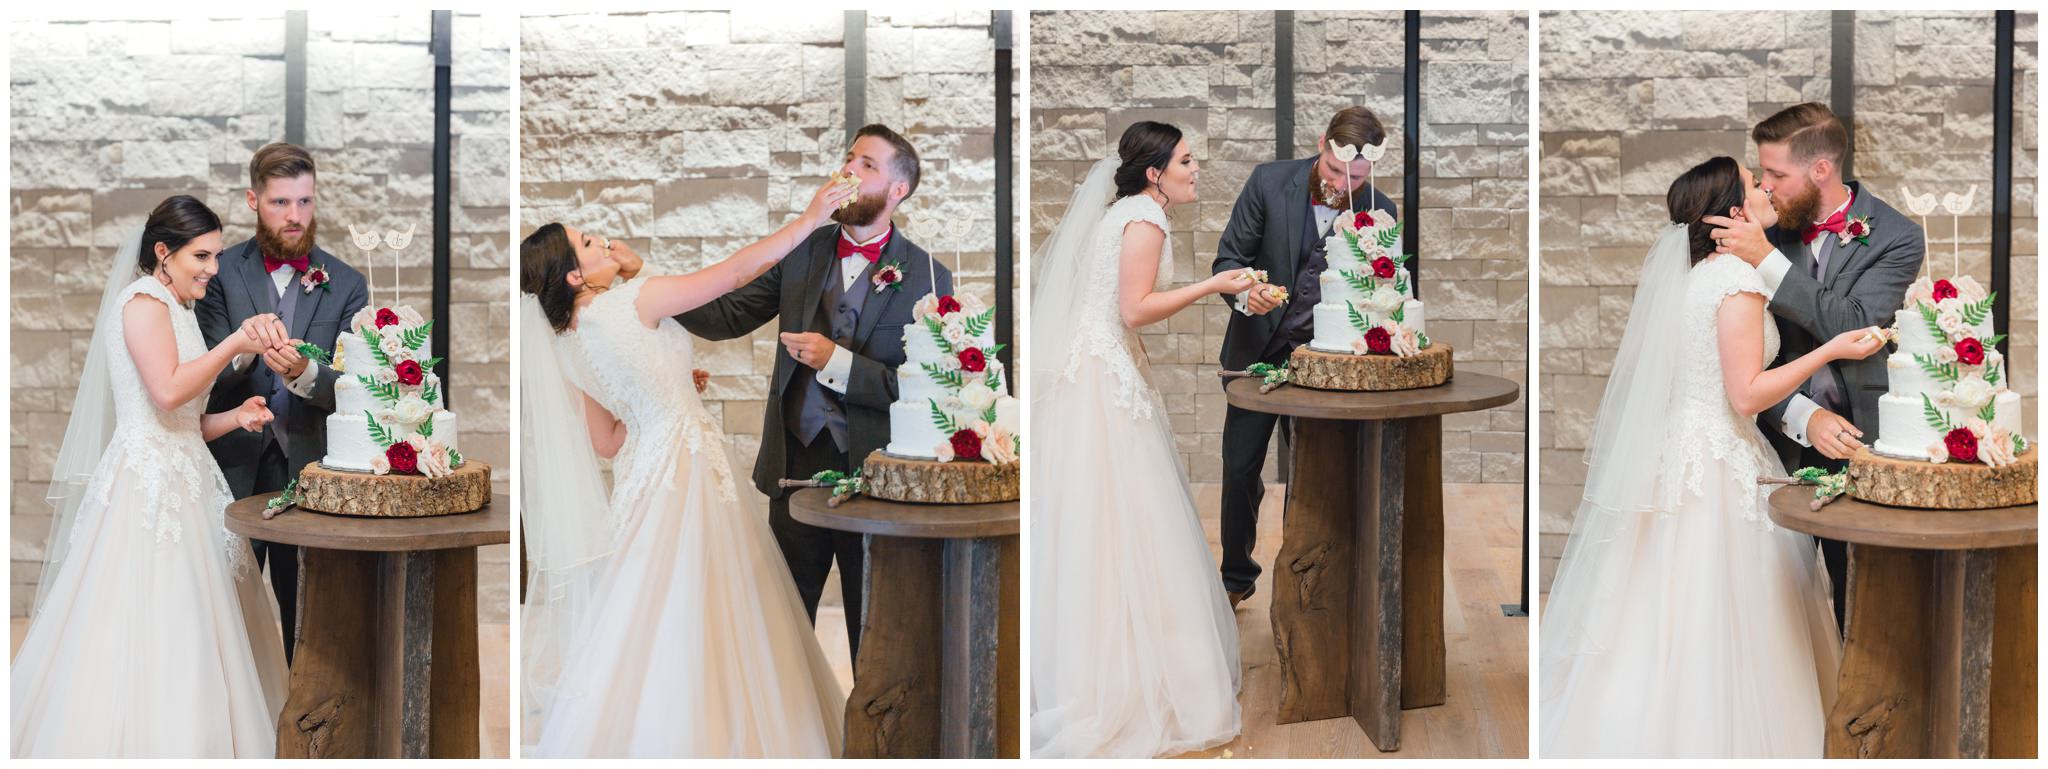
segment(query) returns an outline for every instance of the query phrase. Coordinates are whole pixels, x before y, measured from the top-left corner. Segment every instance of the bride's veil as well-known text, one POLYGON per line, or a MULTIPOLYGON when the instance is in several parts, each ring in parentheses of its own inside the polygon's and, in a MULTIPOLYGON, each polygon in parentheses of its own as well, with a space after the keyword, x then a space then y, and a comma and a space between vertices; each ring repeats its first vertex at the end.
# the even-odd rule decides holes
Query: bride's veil
POLYGON ((556 689, 560 671, 577 628, 584 624, 601 567, 614 548, 614 528, 606 518, 608 498, 602 472, 585 426, 581 393, 573 378, 581 373, 561 359, 574 348, 553 332, 535 296, 522 293, 520 386, 521 520, 525 556, 531 566, 521 616, 523 742, 530 744, 556 689))
MULTIPOLYGON (((1673 509, 1684 480, 1665 476, 1664 451, 1678 440, 1674 402, 1685 342, 1685 296, 1691 275, 1690 245, 1686 225, 1672 224, 1663 229, 1645 258, 1628 319, 1595 420, 1595 428, 1584 457, 1588 467, 1584 490, 1551 595, 1573 595, 1571 606, 1598 605, 1600 593, 1620 586, 1600 584, 1602 577, 1586 569, 1602 559, 1587 557, 1589 552, 1612 545, 1628 547, 1622 536, 1645 516, 1673 509)), ((1543 615, 1545 656, 1595 652, 1585 646, 1607 636, 1583 626, 1592 612, 1555 612, 1543 615)), ((1548 608, 1564 606, 1553 600, 1548 608)))
POLYGON ((139 224, 124 232, 106 275, 95 324, 64 437, 56 459, 46 497, 54 508, 44 555, 44 566, 35 597, 35 610, 39 610, 64 558, 69 554, 71 534, 94 473, 116 427, 113 390, 109 374, 111 335, 119 326, 121 309, 115 305, 117 295, 142 274, 137 266, 143 227, 139 224))
POLYGON ((1114 198, 1114 175, 1120 161, 1113 157, 1097 162, 1074 192, 1064 216, 1033 257, 1039 267, 1033 282, 1031 306, 1030 369, 1035 393, 1048 392, 1048 384, 1061 376, 1073 345, 1081 300, 1088 291, 1106 291, 1112 287, 1084 285, 1088 261, 1094 254, 1094 235, 1114 198))

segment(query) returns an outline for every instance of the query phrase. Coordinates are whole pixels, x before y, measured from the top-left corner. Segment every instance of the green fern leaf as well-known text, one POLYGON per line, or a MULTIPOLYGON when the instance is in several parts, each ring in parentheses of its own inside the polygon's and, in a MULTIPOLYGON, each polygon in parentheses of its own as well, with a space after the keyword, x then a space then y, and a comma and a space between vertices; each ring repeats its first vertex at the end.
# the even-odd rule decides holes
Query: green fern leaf
POLYGON ((963 375, 957 371, 949 371, 945 370, 937 364, 931 363, 920 363, 921 367, 929 378, 944 385, 951 390, 959 390, 964 384, 963 375))
POLYGON ((1994 309, 1997 292, 1990 292, 1986 297, 1978 302, 1964 306, 1961 313, 1963 320, 1971 326, 1979 325, 1989 314, 1994 309))
POLYGON ((1938 313, 1933 306, 1926 303, 1920 303, 1919 310, 1921 315, 1930 334, 1934 336, 1936 340, 1944 344, 1951 344, 1946 334, 1939 325, 1938 318, 1938 313))
POLYGON ((1397 307, 1390 316, 1393 321, 1397 323, 1402 323, 1404 320, 1404 306, 1400 307, 1397 307))
POLYGON ((988 330, 992 322, 995 310, 991 308, 978 315, 968 317, 962 324, 969 337, 979 337, 988 330))
POLYGON ((364 414, 368 421, 369 433, 379 446, 387 448, 394 442, 392 436, 388 430, 382 426, 373 414, 366 410, 364 414))
POLYGON ((2000 379, 2000 366, 1991 365, 1986 367, 1983 376, 1987 384, 1994 385, 1998 384, 2000 379))
POLYGON ((383 402, 391 403, 402 397, 398 385, 381 383, 367 375, 357 375, 358 380, 368 392, 383 402))
POLYGON ((1357 309, 1353 303, 1347 300, 1346 304, 1348 317, 1349 321, 1354 328, 1361 333, 1365 333, 1371 327, 1357 309))
POLYGON ((314 344, 302 342, 296 346, 296 350, 303 356, 324 365, 331 365, 331 356, 329 352, 314 344))
POLYGON ((1403 227, 1403 223, 1397 220, 1394 225, 1378 232, 1377 241, 1380 248, 1385 249, 1391 249, 1399 241, 1403 227))
POLYGON ((431 384, 427 384, 423 389, 421 394, 422 400, 431 405, 437 402, 439 395, 438 390, 431 384))
POLYGON ((392 367, 392 363, 381 348, 381 339, 376 329, 365 328, 362 335, 370 350, 373 359, 379 367, 392 367))
POLYGON ((926 318, 925 323, 928 331, 940 351, 947 354, 957 354, 953 347, 945 338, 943 323, 935 316, 926 318))
POLYGON ((1370 294, 1376 287, 1373 279, 1356 271, 1346 270, 1339 268, 1338 273, 1353 290, 1363 294, 1370 294))
POLYGON ((953 417, 940 408, 935 399, 928 399, 931 417, 934 427, 945 433, 950 434, 958 431, 959 427, 953 417))
POLYGON ((1987 401, 1983 407, 1977 413, 1977 417, 1982 420, 1988 423, 1994 420, 1996 416, 1995 399, 1992 401, 1987 401))
POLYGON ((1958 372, 1952 364, 1937 363, 1931 356, 1919 353, 1913 355, 1916 362, 1925 373, 1939 381, 1946 384, 1954 384, 1958 377, 1958 372))
POLYGON ((424 371, 432 371, 445 359, 441 357, 434 357, 420 362, 424 371))
POLYGON ((1954 428, 1944 413, 1934 406, 1928 396, 1924 392, 1922 396, 1923 404, 1923 415, 1929 426, 1941 431, 1946 432, 1954 428))
POLYGON ((424 344, 431 339, 431 331, 434 324, 434 320, 429 320, 420 326, 403 332, 400 341, 408 350, 418 350, 424 344))
POLYGON ((997 412, 995 407, 992 405, 982 412, 981 417, 982 421, 993 424, 997 421, 997 412))
POLYGON ((427 419, 420 424, 416 431, 418 435, 424 438, 432 437, 433 433, 433 417, 430 415, 427 419))
POLYGON ((987 369, 984 381, 985 386, 996 392, 1001 393, 1005 392, 1001 373, 999 368, 992 366, 987 369))

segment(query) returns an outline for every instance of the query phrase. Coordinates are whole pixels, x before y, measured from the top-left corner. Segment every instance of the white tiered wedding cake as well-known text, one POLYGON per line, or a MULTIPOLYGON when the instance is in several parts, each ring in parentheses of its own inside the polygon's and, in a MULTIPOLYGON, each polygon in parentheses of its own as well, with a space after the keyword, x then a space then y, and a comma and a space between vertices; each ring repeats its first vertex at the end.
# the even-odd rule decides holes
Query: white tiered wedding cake
POLYGON ((1018 401, 1008 393, 1009 383, 997 354, 1002 348, 994 342, 994 311, 972 295, 956 297, 927 294, 913 309, 915 326, 904 333, 906 360, 898 369, 899 398, 889 408, 891 440, 884 451, 899 457, 942 460, 981 460, 999 464, 1015 463, 1020 452, 1018 401))
POLYGON ((438 477, 447 475, 464 463, 458 448, 458 415, 445 409, 439 378, 432 370, 439 360, 426 357, 421 351, 431 334, 432 324, 408 306, 378 308, 366 307, 353 318, 350 331, 339 335, 332 366, 341 374, 335 384, 335 411, 327 420, 327 452, 321 463, 331 469, 384 475, 392 472, 438 477))
POLYGON ((1973 462, 1999 467, 2013 462, 2027 447, 2022 435, 2021 396, 2009 389, 2005 361, 1995 347, 2003 337, 1994 335, 1993 296, 1968 276, 1947 281, 1922 277, 1911 286, 1893 327, 1898 350, 1888 357, 1889 391, 1878 399, 1879 437, 1872 447, 1882 455, 1911 460, 1973 462))
POLYGON ((1413 356, 1432 345, 1424 330, 1424 306, 1415 297, 1406 263, 1410 257, 1396 253, 1402 225, 1386 210, 1340 214, 1324 244, 1327 268, 1320 277, 1321 299, 1312 309, 1314 334, 1309 347, 1324 352, 1413 356))

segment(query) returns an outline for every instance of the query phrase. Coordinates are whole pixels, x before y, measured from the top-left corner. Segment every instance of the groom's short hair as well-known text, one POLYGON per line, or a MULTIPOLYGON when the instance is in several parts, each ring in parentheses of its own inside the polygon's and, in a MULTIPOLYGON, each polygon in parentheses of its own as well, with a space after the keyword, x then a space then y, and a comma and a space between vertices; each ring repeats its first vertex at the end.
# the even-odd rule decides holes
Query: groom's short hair
POLYGON ((873 137, 880 138, 891 146, 894 151, 894 158, 891 163, 891 170, 900 179, 908 183, 908 189, 904 196, 906 200, 914 193, 919 183, 921 173, 919 156, 916 150, 902 135, 882 124, 877 123, 864 126, 857 131, 854 137, 855 142, 864 137, 873 137))
POLYGON ((1324 132, 1325 143, 1331 146, 1346 145, 1357 147, 1380 144, 1387 136, 1380 121, 1372 111, 1362 106, 1352 106, 1339 111, 1333 117, 1324 132))
POLYGON ((1752 139, 1759 146, 1766 144, 1785 144, 1794 160, 1805 161, 1826 158, 1832 161, 1836 169, 1841 169, 1849 150, 1849 134, 1843 124, 1829 108, 1819 103, 1808 102, 1786 108, 1757 124, 1752 131, 1752 139))
POLYGON ((261 192, 268 179, 288 179, 306 175, 317 175, 314 161, 306 150, 296 145, 283 142, 273 142, 259 149, 252 157, 249 167, 251 191, 261 192))

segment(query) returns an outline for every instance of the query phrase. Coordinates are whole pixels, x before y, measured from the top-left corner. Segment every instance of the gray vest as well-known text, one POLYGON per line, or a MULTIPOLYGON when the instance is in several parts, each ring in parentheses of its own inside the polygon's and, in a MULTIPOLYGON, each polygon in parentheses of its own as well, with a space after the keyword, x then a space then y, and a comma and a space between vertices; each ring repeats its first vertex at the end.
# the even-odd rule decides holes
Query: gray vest
MULTIPOLYGON (((273 415, 273 421, 265 426, 265 435, 279 445, 280 450, 289 455, 290 449, 284 428, 290 412, 291 395, 286 385, 286 379, 272 370, 262 360, 254 360, 251 365, 266 384, 265 388, 269 394, 267 406, 273 415)), ((269 274, 263 276, 260 289, 272 291, 276 301, 277 314, 285 327, 289 329, 294 327, 297 301, 302 292, 295 281, 289 281, 281 292, 276 289, 269 274)))
MULTIPOLYGON (((829 432, 836 447, 842 453, 848 449, 847 422, 842 395, 819 382, 816 375, 818 370, 798 363, 794 376, 796 380, 785 391, 784 413, 797 416, 787 424, 791 433, 804 447, 813 444, 821 432, 829 432)), ((832 263, 811 328, 827 334, 835 344, 851 351, 863 304, 870 291, 866 290, 867 281, 856 279, 850 292, 842 288, 845 284, 841 261, 835 255, 832 263)), ((871 269, 871 265, 862 271, 863 279, 871 269)))
POLYGON ((1307 215, 1301 226, 1304 232, 1303 242, 1307 247, 1296 272, 1295 285, 1291 287, 1288 302, 1278 309, 1282 314, 1279 327, 1261 358, 1270 359, 1288 354, 1297 347, 1308 343, 1313 338, 1313 308, 1320 300, 1320 277, 1327 268, 1325 233, 1317 231, 1314 205, 1305 208, 1307 215))

